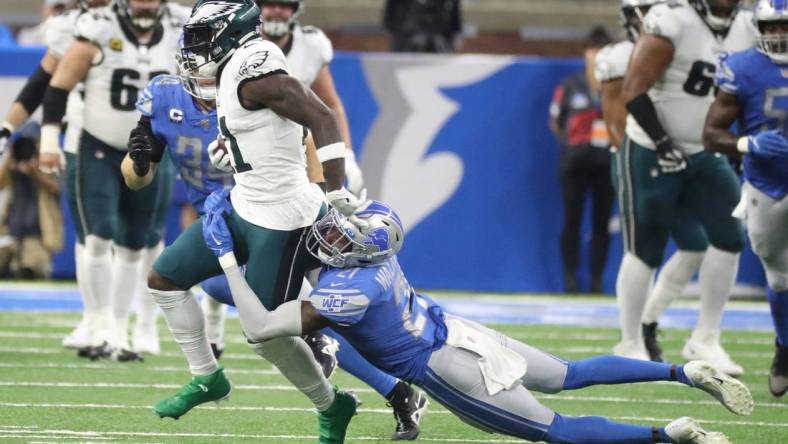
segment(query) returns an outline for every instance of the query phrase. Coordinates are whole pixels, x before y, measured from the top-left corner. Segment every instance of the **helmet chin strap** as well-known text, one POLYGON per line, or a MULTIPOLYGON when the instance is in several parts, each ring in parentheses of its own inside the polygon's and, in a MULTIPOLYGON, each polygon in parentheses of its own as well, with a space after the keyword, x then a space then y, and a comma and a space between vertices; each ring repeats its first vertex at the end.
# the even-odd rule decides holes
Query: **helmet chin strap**
POLYGON ((719 17, 709 13, 707 16, 707 21, 709 25, 716 30, 721 31, 719 30, 724 30, 731 26, 732 22, 733 21, 731 17, 719 17))

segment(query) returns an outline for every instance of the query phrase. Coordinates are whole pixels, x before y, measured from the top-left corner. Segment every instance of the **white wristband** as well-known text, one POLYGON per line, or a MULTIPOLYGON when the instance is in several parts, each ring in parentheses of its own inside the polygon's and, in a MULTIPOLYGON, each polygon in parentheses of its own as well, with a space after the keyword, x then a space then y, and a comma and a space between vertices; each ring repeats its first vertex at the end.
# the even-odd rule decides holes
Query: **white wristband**
POLYGON ((1 127, 7 129, 10 133, 14 133, 15 132, 15 128, 14 125, 7 121, 3 121, 2 124, 0 124, 1 127))
POLYGON ((322 163, 327 161, 341 158, 344 159, 346 154, 346 147, 344 142, 339 142, 321 147, 317 149, 317 154, 318 160, 322 163))
POLYGON ((41 139, 40 154, 57 154, 59 151, 59 144, 60 128, 58 125, 50 124, 44 124, 41 129, 41 139))
POLYGON ((237 266, 237 262, 233 252, 232 251, 219 257, 218 260, 223 270, 226 270, 235 266, 237 266))
POLYGON ((737 150, 741 153, 745 154, 749 152, 749 137, 742 137, 738 139, 737 144, 737 150))

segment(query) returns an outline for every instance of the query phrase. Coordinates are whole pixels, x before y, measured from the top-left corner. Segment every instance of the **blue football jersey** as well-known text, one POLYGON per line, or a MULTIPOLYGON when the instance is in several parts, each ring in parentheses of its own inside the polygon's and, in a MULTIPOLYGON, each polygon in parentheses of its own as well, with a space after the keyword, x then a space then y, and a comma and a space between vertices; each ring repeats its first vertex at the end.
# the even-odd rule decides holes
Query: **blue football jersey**
MULTIPOLYGON (((720 89, 736 96, 740 107, 740 114, 738 122, 739 132, 743 135, 754 135, 764 130, 781 129, 785 135, 788 128, 788 65, 776 65, 768 56, 753 48, 728 56, 721 61, 721 68, 717 72, 717 83, 720 89)), ((788 159, 782 158, 767 160, 745 155, 743 164, 746 179, 755 187, 771 197, 779 200, 788 193, 788 159)))
POLYGON ((183 87, 182 81, 179 77, 170 75, 161 75, 152 79, 142 93, 136 105, 138 110, 144 115, 150 117, 154 134, 167 146, 172 160, 186 186, 187 197, 197 212, 202 214, 204 201, 212 191, 233 186, 232 174, 220 171, 211 164, 208 153, 208 145, 217 138, 218 132, 216 109, 206 112, 198 107, 193 98, 183 87))
POLYGON ((324 267, 316 287, 311 294, 310 301, 317 311, 335 324, 332 328, 356 348, 370 363, 392 375, 409 382, 420 384, 424 378, 428 361, 433 351, 441 347, 447 338, 441 307, 428 296, 417 294, 408 283, 395 256, 375 267, 343 269, 324 267))

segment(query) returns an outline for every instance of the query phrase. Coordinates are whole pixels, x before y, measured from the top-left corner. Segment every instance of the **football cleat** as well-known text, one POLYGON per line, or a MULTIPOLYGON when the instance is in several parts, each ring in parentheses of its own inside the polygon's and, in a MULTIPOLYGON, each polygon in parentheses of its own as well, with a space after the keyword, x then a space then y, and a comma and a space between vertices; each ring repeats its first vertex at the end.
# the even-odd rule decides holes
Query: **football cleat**
POLYGON ((125 348, 116 348, 111 351, 109 358, 114 361, 121 362, 143 362, 144 359, 142 354, 129 350, 125 348))
POLYGON ((68 335, 63 338, 62 343, 63 347, 78 349, 91 346, 90 336, 87 325, 87 322, 84 316, 75 329, 68 335))
POLYGON ((198 405, 212 401, 217 403, 229 399, 232 390, 232 386, 229 380, 224 374, 222 365, 217 370, 209 375, 199 376, 193 376, 191 381, 182 387, 178 393, 157 403, 153 409, 155 414, 161 418, 170 417, 176 420, 198 405))
POLYGON ((335 387, 335 400, 328 409, 322 412, 318 412, 319 426, 319 444, 339 444, 344 443, 348 425, 355 414, 357 410, 356 397, 335 387))
MULTIPOLYGON (((113 353, 113 349, 106 340, 99 345, 89 347, 86 352, 86 357, 91 360, 95 361, 101 359, 109 359, 113 353)), ((78 351, 78 356, 80 353, 78 351)))
POLYGON ((750 390, 744 384, 712 366, 710 363, 703 361, 692 361, 684 365, 684 372, 694 387, 702 390, 710 394, 734 414, 744 416, 752 414, 754 403, 750 390))
POLYGON ((709 362, 717 369, 731 376, 736 377, 741 376, 744 372, 743 368, 733 360, 723 348, 720 343, 720 330, 703 333, 698 333, 696 330, 687 341, 682 351, 682 356, 688 361, 697 360, 701 360, 709 362))
POLYGON ((671 422, 665 428, 665 432, 675 443, 684 444, 732 444, 725 435, 719 432, 709 432, 703 429, 694 419, 687 417, 682 417, 671 422))
POLYGON ((147 325, 141 325, 137 323, 134 328, 132 336, 133 348, 134 351, 140 354, 145 354, 158 355, 160 352, 160 343, 157 329, 155 324, 147 325))
POLYGON ((656 362, 664 362, 662 351, 657 339, 657 328, 658 324, 656 322, 648 324, 642 324, 642 328, 644 343, 644 345, 651 361, 656 362))
POLYGON ((788 390, 788 347, 782 346, 775 342, 775 354, 770 371, 768 381, 769 390, 772 395, 776 397, 782 397, 788 390))
POLYGON ((632 341, 621 341, 613 347, 613 355, 634 359, 649 361, 649 356, 642 342, 632 341))
POLYGON ((427 398, 422 392, 415 390, 408 384, 402 381, 398 381, 387 405, 393 408, 393 413, 397 423, 395 433, 392 435, 391 440, 415 440, 419 436, 420 430, 419 426, 422 418, 426 413, 429 402, 427 398))
POLYGON ((319 332, 313 332, 302 336, 302 337, 311 350, 316 360, 321 367, 323 373, 326 379, 330 379, 337 367, 338 361, 336 357, 339 347, 339 342, 333 338, 319 332))

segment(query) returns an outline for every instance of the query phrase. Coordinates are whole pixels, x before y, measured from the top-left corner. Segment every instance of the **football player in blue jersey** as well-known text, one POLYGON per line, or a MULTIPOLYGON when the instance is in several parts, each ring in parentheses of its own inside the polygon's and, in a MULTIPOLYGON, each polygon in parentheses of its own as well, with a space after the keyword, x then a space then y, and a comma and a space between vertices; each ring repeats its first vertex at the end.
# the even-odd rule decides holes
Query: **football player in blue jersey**
POLYGON ((788 228, 788 148, 786 137, 788 113, 788 0, 761 0, 756 8, 754 19, 758 32, 756 48, 733 54, 723 59, 716 78, 719 92, 707 116, 704 131, 704 144, 707 149, 731 155, 744 154, 743 162, 745 179, 742 202, 749 237, 753 248, 764 266, 768 284, 768 295, 776 332, 776 350, 769 378, 769 390, 775 396, 783 396, 788 390, 788 228), (738 122, 739 136, 730 132, 731 124, 738 122))
MULTIPOLYGON (((232 171, 226 151, 219 149, 216 142, 218 134, 215 100, 215 80, 196 77, 182 69, 180 76, 162 75, 151 80, 136 105, 142 114, 139 126, 132 133, 129 145, 129 152, 122 165, 124 178, 129 188, 138 189, 151 184, 167 147, 172 160, 185 184, 188 199, 199 215, 204 214, 204 201, 212 191, 229 189, 233 186, 232 171)), ((341 367, 372 387, 391 404, 397 423, 397 428, 392 438, 396 440, 415 440, 419 433, 419 423, 427 408, 427 398, 407 384, 381 371, 370 364, 338 334, 326 328, 325 333, 331 340, 318 333, 305 338, 328 377, 338 362, 341 367), (341 345, 338 350, 323 350, 337 341, 341 345)), ((219 275, 203 282, 201 286, 212 300, 222 304, 234 305, 225 275, 219 275)), ((209 327, 211 323, 207 318, 206 332, 215 356, 219 357, 222 347, 213 341, 209 327)), ((215 315, 217 311, 209 302, 202 305, 207 316, 215 315)), ((312 287, 305 283, 308 294, 312 287)))
POLYGON ((203 237, 222 265, 240 313, 240 320, 249 341, 258 342, 281 336, 291 336, 331 326, 377 367, 422 388, 464 421, 481 429, 534 441, 557 443, 650 443, 654 442, 719 444, 730 443, 722 433, 704 431, 692 418, 680 418, 661 428, 615 423, 603 417, 575 417, 563 416, 540 404, 530 390, 551 393, 594 385, 654 381, 676 381, 709 392, 734 414, 749 415, 754 407, 752 397, 746 386, 700 360, 681 365, 636 360, 615 356, 602 356, 576 361, 565 361, 473 322, 444 313, 440 305, 428 296, 414 292, 395 257, 404 242, 404 231, 399 217, 385 204, 373 200, 359 208, 354 216, 366 222, 361 230, 336 210, 331 210, 312 226, 306 239, 309 249, 324 265, 317 285, 307 300, 286 302, 269 313, 248 285, 235 260, 233 241, 224 218, 231 210, 226 192, 209 195, 203 222, 203 237))

